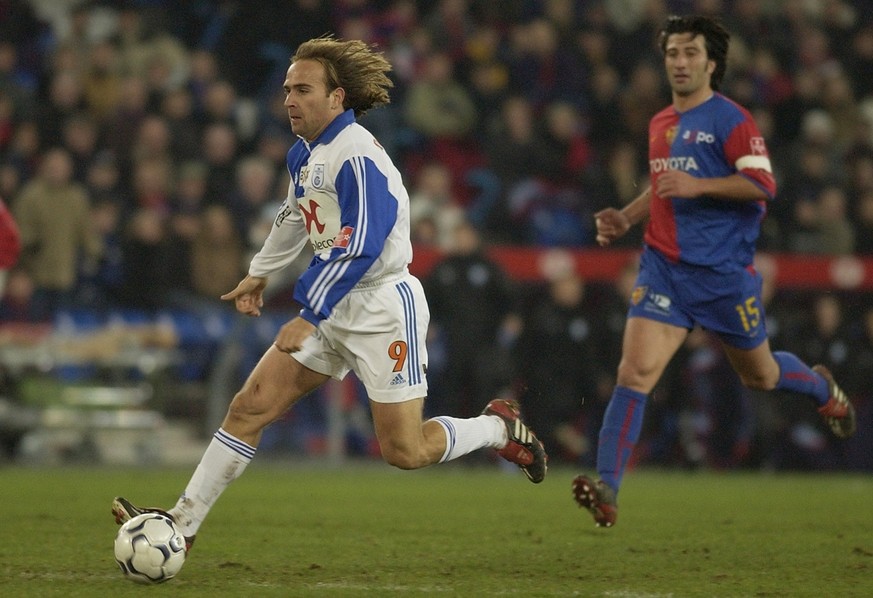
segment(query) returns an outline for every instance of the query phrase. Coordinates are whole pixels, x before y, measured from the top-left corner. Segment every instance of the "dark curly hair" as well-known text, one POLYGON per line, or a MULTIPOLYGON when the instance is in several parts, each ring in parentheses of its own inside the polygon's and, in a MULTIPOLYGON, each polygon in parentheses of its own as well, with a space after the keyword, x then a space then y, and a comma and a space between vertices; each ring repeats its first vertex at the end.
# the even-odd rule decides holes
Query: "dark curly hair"
POLYGON ((708 59, 714 61, 716 65, 710 81, 713 90, 718 91, 726 71, 730 34, 717 19, 704 16, 673 16, 668 17, 658 35, 658 44, 662 52, 666 52, 667 40, 670 35, 682 33, 691 33, 693 37, 700 35, 704 36, 706 50, 708 59))
POLYGON ((386 74, 393 68, 383 54, 360 40, 341 40, 328 36, 308 40, 301 44, 291 59, 292 63, 304 59, 315 60, 324 66, 327 90, 332 91, 340 87, 345 90, 344 109, 354 109, 355 116, 360 116, 370 109, 390 103, 388 90, 393 87, 393 83, 386 74))

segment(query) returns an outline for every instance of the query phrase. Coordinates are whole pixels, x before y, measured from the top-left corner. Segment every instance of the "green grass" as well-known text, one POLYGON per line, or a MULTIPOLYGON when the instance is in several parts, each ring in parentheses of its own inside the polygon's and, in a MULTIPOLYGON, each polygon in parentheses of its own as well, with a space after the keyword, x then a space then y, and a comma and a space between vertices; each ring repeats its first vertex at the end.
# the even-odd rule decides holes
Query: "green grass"
POLYGON ((186 566, 177 578, 157 587, 138 586, 122 578, 111 555, 115 527, 108 509, 112 496, 119 492, 142 504, 170 506, 187 481, 191 470, 39 469, 0 469, 0 596, 409 596, 432 595, 486 596, 873 596, 873 475, 786 475, 632 472, 626 476, 618 525, 611 529, 595 529, 589 515, 575 507, 569 493, 571 470, 553 469, 542 485, 530 485, 521 474, 445 465, 418 472, 401 472, 382 465, 343 468, 257 462, 221 498, 204 525, 186 566))

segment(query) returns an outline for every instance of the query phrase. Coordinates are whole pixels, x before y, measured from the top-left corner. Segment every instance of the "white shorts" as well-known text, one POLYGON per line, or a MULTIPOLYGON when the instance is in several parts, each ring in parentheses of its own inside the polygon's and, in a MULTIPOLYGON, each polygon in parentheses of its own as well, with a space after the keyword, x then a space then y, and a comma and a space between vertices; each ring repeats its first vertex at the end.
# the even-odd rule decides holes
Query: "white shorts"
POLYGON ((419 280, 410 274, 405 273, 383 278, 373 283, 355 286, 335 307, 330 317, 320 323, 316 330, 292 356, 305 367, 340 380, 352 369, 365 387, 370 399, 377 402, 394 403, 425 397, 427 393, 427 351, 425 343, 430 314, 422 286, 419 280))

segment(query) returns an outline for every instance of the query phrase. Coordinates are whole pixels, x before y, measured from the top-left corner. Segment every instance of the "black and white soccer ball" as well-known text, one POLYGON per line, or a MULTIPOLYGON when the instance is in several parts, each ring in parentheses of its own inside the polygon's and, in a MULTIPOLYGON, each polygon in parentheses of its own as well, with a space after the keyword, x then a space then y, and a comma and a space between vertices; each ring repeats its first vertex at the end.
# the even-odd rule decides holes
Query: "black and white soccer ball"
POLYGON ((127 578, 140 583, 151 584, 164 582, 174 577, 181 569, 185 561, 186 553, 186 545, 185 538, 173 521, 168 517, 159 513, 143 513, 124 523, 119 530, 114 543, 114 553, 116 561, 127 578))

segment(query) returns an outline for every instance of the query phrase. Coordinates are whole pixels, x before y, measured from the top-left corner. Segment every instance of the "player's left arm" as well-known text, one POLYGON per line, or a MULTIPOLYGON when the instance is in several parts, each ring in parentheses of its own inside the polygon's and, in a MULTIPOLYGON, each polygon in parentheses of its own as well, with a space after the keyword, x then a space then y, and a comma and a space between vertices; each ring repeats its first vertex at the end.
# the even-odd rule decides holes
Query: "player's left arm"
POLYGON ((398 201, 390 192, 387 178, 370 158, 358 155, 349 159, 342 165, 335 181, 340 209, 340 232, 327 259, 315 262, 299 277, 294 293, 294 299, 303 305, 300 316, 315 325, 329 316, 335 306, 357 283, 381 255, 385 243, 397 219, 398 201))
POLYGON ((766 144, 750 114, 743 112, 744 119, 739 121, 729 133, 723 147, 727 167, 734 173, 719 177, 695 177, 685 172, 675 170, 662 173, 657 180, 657 193, 663 197, 677 197, 694 198, 702 196, 708 196, 737 201, 766 201, 774 198, 776 191, 776 185, 766 144))

